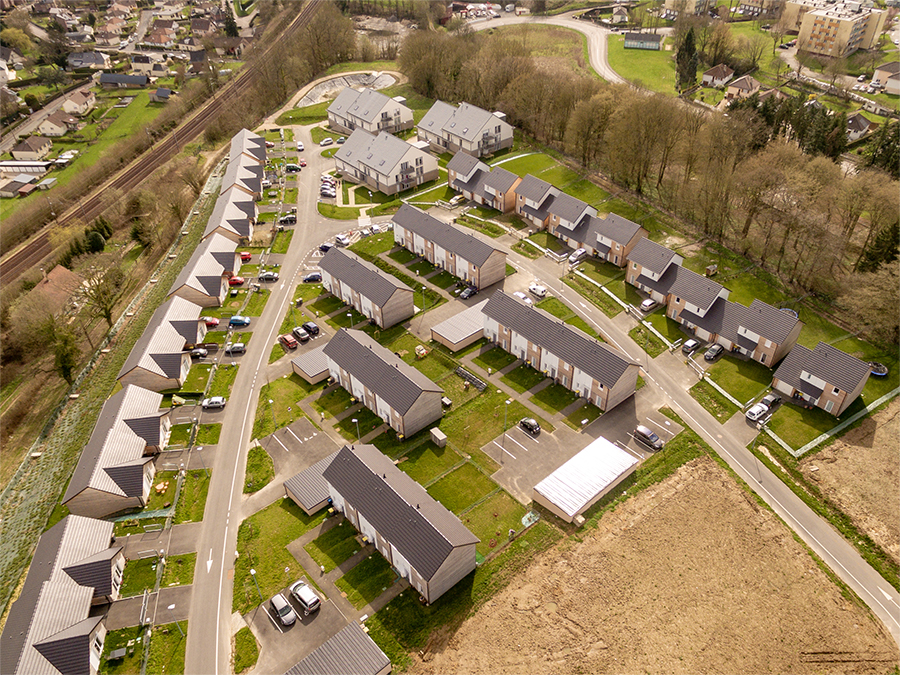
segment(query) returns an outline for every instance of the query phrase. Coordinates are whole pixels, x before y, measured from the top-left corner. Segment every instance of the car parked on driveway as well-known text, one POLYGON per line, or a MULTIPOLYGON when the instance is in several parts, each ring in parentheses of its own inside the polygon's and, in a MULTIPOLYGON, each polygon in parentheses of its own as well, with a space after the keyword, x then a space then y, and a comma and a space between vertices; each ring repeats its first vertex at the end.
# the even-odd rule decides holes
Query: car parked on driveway
POLYGON ((721 355, 725 351, 724 347, 720 344, 716 343, 711 346, 704 354, 704 359, 707 361, 713 361, 721 355))
POLYGON ((691 338, 684 342, 682 346, 682 350, 683 354, 690 356, 699 348, 701 344, 700 341, 694 338, 691 338))
POLYGON ((309 321, 302 324, 302 328, 308 333, 312 336, 318 335, 320 331, 319 327, 313 322, 309 321))
POLYGON ((468 299, 472 297, 478 293, 478 289, 473 286, 466 286, 462 291, 459 296, 459 298, 464 300, 468 299))
POLYGON ((637 442, 638 441, 656 451, 663 449, 664 444, 661 438, 657 434, 647 427, 642 425, 638 425, 633 432, 633 436, 637 442))
POLYGON ((245 282, 245 278, 238 276, 231 276, 228 281, 229 286, 242 286, 245 282))
POLYGON ((575 264, 579 262, 585 258, 587 254, 586 249, 582 248, 578 248, 569 256, 568 260, 569 264, 575 264))
POLYGON ((213 328, 218 326, 220 322, 220 319, 215 317, 201 317, 205 324, 209 328, 213 328))
POLYGON ((278 341, 281 343, 284 348, 292 350, 298 346, 298 341, 292 335, 288 334, 283 334, 278 337, 278 341))
POLYGON ((220 396, 216 396, 202 400, 201 407, 204 409, 219 409, 224 408, 227 402, 227 398, 220 396))
POLYGON ((317 272, 311 272, 311 273, 304 275, 302 279, 303 283, 314 283, 321 282, 322 278, 321 273, 317 272))
POLYGON ((266 271, 258 275, 258 280, 262 282, 273 282, 278 281, 279 277, 278 273, 270 271, 266 271))
POLYGON ((272 598, 270 602, 271 609, 276 618, 282 625, 287 626, 293 625, 297 621, 297 616, 292 607, 283 594, 279 593, 272 598))
POLYGON ((305 581, 299 580, 290 587, 290 593, 302 608, 304 615, 308 615, 312 612, 317 611, 321 606, 320 598, 316 594, 305 581))
POLYGON ((528 433, 533 436, 540 434, 541 428, 539 424, 535 419, 531 418, 522 418, 519 422, 519 426, 528 433))
POLYGON ((326 137, 320 141, 320 146, 323 147, 331 145, 334 143, 334 139, 330 137, 326 137))
POLYGON ((230 327, 242 327, 250 325, 251 320, 249 317, 238 315, 230 317, 229 324, 230 327))
POLYGON ((513 295, 523 301, 527 305, 533 305, 532 301, 524 292, 518 291, 514 291, 513 295))
POLYGON ((534 295, 539 298, 543 298, 547 295, 547 290, 545 286, 535 283, 531 283, 528 288, 528 291, 534 295))
POLYGON ((237 343, 228 343, 225 345, 224 354, 229 355, 240 354, 245 353, 246 350, 245 343, 239 342, 237 343))
POLYGON ((767 406, 770 410, 774 411, 775 408, 782 403, 782 398, 778 395, 773 392, 770 392, 761 399, 761 403, 767 406))
POLYGON ((658 307, 659 303, 652 299, 647 299, 643 300, 640 306, 640 310, 645 313, 652 311, 658 307))
POLYGON ((252 258, 252 253, 248 251, 241 251, 240 254, 240 258, 242 262, 249 262, 252 258))
POLYGON ((191 350, 190 355, 192 359, 197 359, 204 358, 208 355, 208 351, 203 348, 195 348, 191 350))
POLYGON ((292 329, 292 333, 294 337, 302 343, 307 342, 310 338, 309 333, 299 326, 292 329))
POLYGON ((746 418, 751 421, 756 422, 768 414, 770 410, 768 406, 764 402, 759 402, 752 406, 746 413, 746 418))

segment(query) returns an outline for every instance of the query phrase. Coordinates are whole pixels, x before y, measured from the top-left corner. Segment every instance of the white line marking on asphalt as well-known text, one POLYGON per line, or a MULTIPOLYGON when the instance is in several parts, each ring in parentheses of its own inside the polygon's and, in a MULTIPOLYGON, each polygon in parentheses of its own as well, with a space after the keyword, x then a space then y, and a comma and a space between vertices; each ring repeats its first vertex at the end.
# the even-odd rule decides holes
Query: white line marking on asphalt
POLYGON ((528 452, 528 448, 507 434, 506 437, 509 440, 513 442, 527 452, 528 452))
POLYGON ((272 437, 284 450, 288 452, 290 451, 276 436, 272 435, 272 437))
POLYGON ((210 548, 209 558, 207 561, 207 571, 209 574, 213 560, 212 552, 212 548, 210 548))
POLYGON ((303 442, 295 433, 288 428, 286 428, 286 431, 292 435, 298 442, 302 444, 303 442))
POLYGON ((272 622, 282 635, 284 632, 280 625, 280 622, 276 621, 272 616, 267 607, 263 606, 263 609, 272 622))
POLYGON ((509 455, 514 459, 517 459, 516 456, 507 450, 501 445, 495 441, 493 441, 495 445, 496 445, 505 453, 509 455))

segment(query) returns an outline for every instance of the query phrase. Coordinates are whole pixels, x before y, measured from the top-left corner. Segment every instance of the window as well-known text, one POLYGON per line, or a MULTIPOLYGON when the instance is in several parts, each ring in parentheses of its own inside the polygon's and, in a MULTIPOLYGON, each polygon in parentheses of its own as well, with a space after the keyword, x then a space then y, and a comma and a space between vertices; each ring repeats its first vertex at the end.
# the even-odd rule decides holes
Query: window
POLYGON ((496 126, 495 127, 494 132, 498 134, 501 132, 501 127, 502 126, 498 125, 496 126))
POLYGON ((838 387, 834 387, 833 389, 833 393, 834 395, 838 395, 840 394, 840 390, 838 387))
POLYGON ((834 401, 830 400, 828 400, 825 407, 825 411, 830 413, 832 410, 834 406, 834 401))
POLYGON ((637 263, 632 262, 632 269, 636 270, 638 267, 637 263))

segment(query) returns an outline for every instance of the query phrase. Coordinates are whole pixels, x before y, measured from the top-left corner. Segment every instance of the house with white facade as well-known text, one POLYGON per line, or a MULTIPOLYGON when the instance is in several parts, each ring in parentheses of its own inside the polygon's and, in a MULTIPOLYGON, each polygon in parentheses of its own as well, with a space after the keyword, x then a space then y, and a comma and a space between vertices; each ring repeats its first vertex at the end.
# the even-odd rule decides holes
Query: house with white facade
POLYGON ((414 188, 438 177, 439 172, 437 159, 424 149, 383 131, 376 136, 358 127, 334 155, 335 167, 343 178, 387 194, 393 194, 414 188))
POLYGON ((169 291, 169 297, 178 296, 202 307, 222 306, 229 290, 228 279, 239 272, 241 264, 240 257, 236 250, 236 241, 220 233, 214 233, 202 241, 181 271, 169 291))
POLYGON ((391 98, 376 90, 369 88, 357 90, 346 86, 327 109, 328 122, 331 127, 349 134, 358 129, 362 129, 372 134, 376 134, 382 131, 393 134, 413 127, 413 114, 411 109, 406 106, 403 97, 391 98))
POLYGON ((441 153, 462 151, 477 157, 482 157, 512 146, 513 142, 513 127, 505 121, 505 115, 499 112, 491 113, 468 103, 462 103, 458 107, 437 100, 416 127, 418 139, 429 143, 433 150, 441 153))

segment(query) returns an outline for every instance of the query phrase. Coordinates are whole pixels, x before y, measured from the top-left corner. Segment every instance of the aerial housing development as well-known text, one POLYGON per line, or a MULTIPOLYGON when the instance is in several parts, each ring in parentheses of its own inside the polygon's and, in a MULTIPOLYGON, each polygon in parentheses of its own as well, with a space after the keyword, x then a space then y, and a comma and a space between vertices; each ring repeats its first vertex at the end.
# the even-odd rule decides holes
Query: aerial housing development
POLYGON ((815 0, 745 0, 731 5, 675 0, 644 8, 623 3, 367 3, 300 2, 227 7, 208 0, 121 0, 88 8, 41 0, 3 6, 1 207, 4 226, 3 427, 0 672, 4 675, 192 674, 387 675, 392 672, 891 672, 900 660, 896 445, 900 382, 896 245, 898 109, 900 28, 889 8, 815 0))

